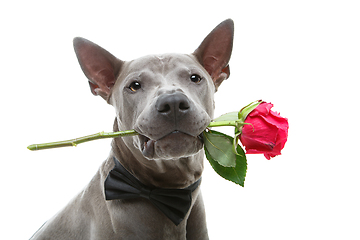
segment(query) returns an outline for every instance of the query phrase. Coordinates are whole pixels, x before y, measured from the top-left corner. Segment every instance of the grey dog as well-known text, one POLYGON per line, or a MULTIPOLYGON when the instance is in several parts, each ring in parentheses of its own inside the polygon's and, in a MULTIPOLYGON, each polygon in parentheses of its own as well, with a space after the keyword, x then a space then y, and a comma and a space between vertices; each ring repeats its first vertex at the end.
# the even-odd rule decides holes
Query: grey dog
POLYGON ((140 135, 113 139, 110 154, 91 181, 69 204, 41 227, 31 239, 101 239, 167 239, 192 239, 197 240, 208 239, 204 206, 199 185, 203 169, 204 156, 202 134, 213 117, 214 107, 214 94, 222 82, 229 77, 229 62, 232 50, 234 30, 233 20, 229 19, 219 24, 204 40, 192 54, 174 54, 150 55, 131 61, 121 61, 103 48, 83 38, 74 38, 74 48, 81 67, 89 82, 93 95, 99 95, 115 108, 116 117, 113 131, 135 129, 140 135), (185 207, 180 211, 176 210, 180 205, 185 207), (166 198, 165 204, 157 202, 166 198), (170 195, 170 199, 162 195, 170 195), (173 194, 177 200, 172 200, 173 194))

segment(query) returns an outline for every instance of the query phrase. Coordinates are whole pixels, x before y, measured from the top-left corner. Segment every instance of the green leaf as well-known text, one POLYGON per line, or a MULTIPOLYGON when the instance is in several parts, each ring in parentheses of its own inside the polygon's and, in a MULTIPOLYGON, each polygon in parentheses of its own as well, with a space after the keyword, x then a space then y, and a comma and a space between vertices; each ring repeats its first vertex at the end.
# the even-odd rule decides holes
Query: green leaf
POLYGON ((232 112, 224 114, 217 118, 212 121, 214 122, 230 121, 234 121, 238 120, 238 112, 232 112))
MULTIPOLYGON (((205 151, 206 157, 214 170, 222 177, 239 185, 243 187, 244 187, 244 183, 246 175, 247 167, 247 162, 245 153, 243 149, 238 145, 237 146, 237 152, 241 155, 236 155, 234 154, 236 159, 236 163, 235 167, 225 167, 219 164, 213 157, 209 152, 206 146, 204 147, 205 151)), ((226 135, 226 136, 230 141, 234 141, 232 137, 226 135)), ((213 133, 216 131, 210 131, 213 133)))
POLYGON ((208 152, 214 160, 218 162, 221 166, 226 167, 235 167, 236 163, 236 156, 233 151, 233 143, 232 139, 229 139, 227 135, 214 131, 207 131, 209 132, 204 131, 204 145, 206 148, 208 152))

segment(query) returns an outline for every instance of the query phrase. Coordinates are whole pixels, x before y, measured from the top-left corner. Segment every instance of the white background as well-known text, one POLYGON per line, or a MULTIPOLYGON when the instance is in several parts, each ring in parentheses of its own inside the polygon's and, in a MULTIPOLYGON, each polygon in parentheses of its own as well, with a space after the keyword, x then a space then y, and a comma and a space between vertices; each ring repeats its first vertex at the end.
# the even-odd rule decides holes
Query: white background
POLYGON ((72 46, 72 39, 77 36, 85 37, 104 47, 122 60, 130 60, 147 54, 171 52, 189 53, 196 49, 206 35, 223 20, 231 17, 235 23, 235 36, 230 79, 223 83, 216 95, 216 116, 237 110, 252 101, 262 99, 273 103, 276 110, 289 119, 289 138, 282 155, 268 161, 261 155, 249 155, 247 176, 244 188, 219 178, 206 161, 202 187, 207 213, 208 228, 211 239, 360 239, 360 204, 359 109, 357 102, 360 76, 360 9, 358 1, 306 0, 296 1, 107 1, 6 1, 0 5, 1 42, 0 46, 1 80, 1 148, 0 201, 1 239, 28 239, 42 224, 59 210, 88 183, 108 154, 111 140, 102 140, 83 144, 79 147, 31 152, 25 148, 28 144, 69 139, 102 131, 111 131, 114 117, 114 110, 100 98, 92 96, 87 81, 78 64, 72 46))

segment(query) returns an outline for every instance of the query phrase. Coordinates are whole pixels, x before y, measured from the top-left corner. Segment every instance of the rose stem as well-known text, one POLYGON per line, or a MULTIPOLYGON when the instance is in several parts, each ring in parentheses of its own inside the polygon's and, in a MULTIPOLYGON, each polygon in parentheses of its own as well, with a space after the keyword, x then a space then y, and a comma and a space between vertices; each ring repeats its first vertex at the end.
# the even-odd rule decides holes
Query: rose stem
MULTIPOLYGON (((32 151, 46 149, 63 147, 70 146, 75 146, 81 143, 82 143, 99 139, 110 138, 122 137, 127 136, 131 136, 138 135, 138 133, 134 130, 125 130, 127 131, 109 132, 102 132, 86 136, 68 140, 54 142, 39 144, 33 144, 28 146, 27 148, 32 151)), ((207 126, 210 127, 231 126, 236 126, 236 125, 235 121, 223 121, 219 122, 212 122, 207 126)))

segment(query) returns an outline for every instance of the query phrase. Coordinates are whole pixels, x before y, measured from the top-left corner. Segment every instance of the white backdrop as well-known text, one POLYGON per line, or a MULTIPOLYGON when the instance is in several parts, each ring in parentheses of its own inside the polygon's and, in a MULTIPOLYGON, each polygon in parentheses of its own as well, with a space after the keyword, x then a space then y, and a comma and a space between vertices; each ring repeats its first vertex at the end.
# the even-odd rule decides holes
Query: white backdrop
POLYGON ((72 46, 72 39, 77 36, 85 37, 104 47, 122 60, 130 60, 146 54, 172 52, 189 53, 196 49, 206 35, 221 21, 231 17, 235 22, 235 36, 230 79, 223 83, 216 95, 216 116, 237 110, 253 100, 262 99, 273 103, 276 110, 289 119, 289 138, 282 155, 268 161, 263 156, 249 155, 247 176, 244 188, 219 178, 206 161, 202 187, 207 213, 208 228, 211 239, 360 239, 360 201, 359 186, 360 182, 359 129, 357 100, 360 76, 360 16, 359 1, 323 1, 319 0, 287 1, 121 1, 35 1, 6 1, 0 5, 1 39, 1 102, 1 172, 0 177, 1 191, 0 218, 2 223, 0 239, 28 239, 42 224, 59 210, 88 183, 108 154, 111 140, 102 140, 83 144, 79 147, 31 152, 25 148, 29 144, 67 139, 112 129, 114 110, 99 97, 92 96, 87 81, 78 64, 72 46))

